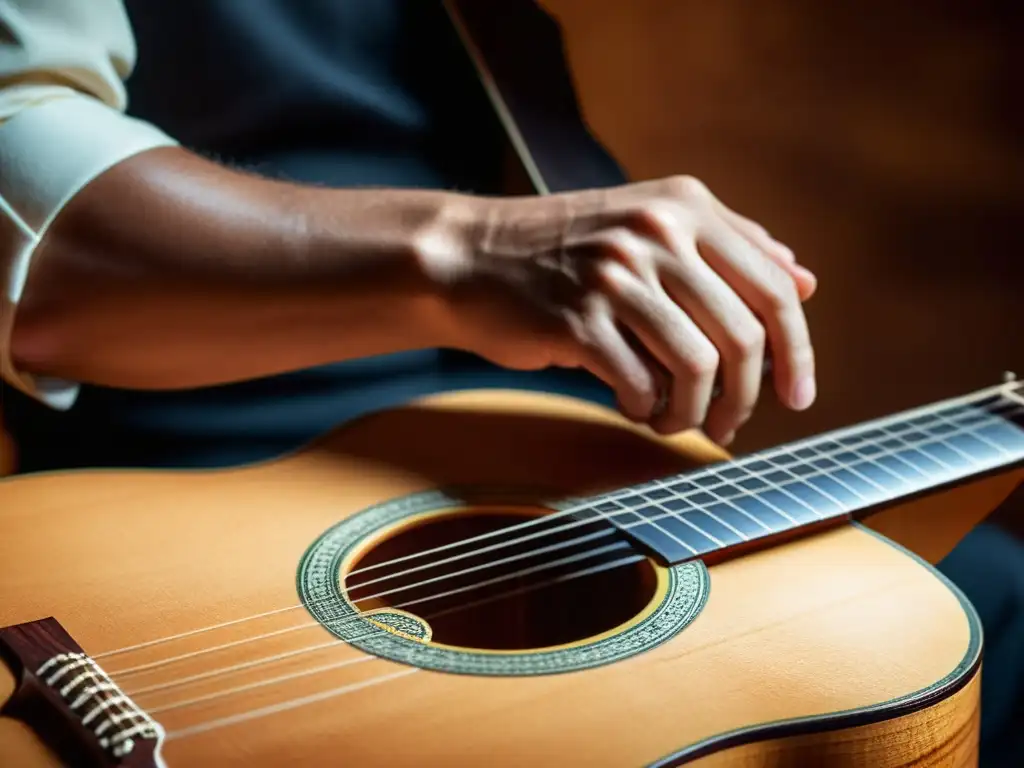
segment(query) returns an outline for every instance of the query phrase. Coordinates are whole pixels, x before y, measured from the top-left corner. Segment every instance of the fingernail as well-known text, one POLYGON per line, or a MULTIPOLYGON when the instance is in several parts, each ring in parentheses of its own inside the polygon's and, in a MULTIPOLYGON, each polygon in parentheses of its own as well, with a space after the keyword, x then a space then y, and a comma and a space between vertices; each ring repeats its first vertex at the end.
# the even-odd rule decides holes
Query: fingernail
POLYGON ((736 435, 736 431, 731 431, 719 440, 718 442, 720 446, 725 447, 731 445, 734 440, 736 435))
POLYGON ((791 397, 791 407, 796 410, 802 411, 810 407, 813 403, 816 397, 816 382, 814 376, 807 375, 799 379, 794 387, 791 397))

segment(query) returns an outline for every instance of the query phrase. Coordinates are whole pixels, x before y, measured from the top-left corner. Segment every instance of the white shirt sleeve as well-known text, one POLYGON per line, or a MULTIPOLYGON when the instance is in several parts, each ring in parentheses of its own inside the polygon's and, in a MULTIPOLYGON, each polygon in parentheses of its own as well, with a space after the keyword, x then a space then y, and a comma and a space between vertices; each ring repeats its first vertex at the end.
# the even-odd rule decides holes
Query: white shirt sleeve
POLYGON ((24 291, 31 259, 52 221, 74 195, 105 170, 135 154, 154 147, 174 145, 175 141, 152 125, 125 116, 126 98, 123 82, 133 67, 136 55, 134 38, 121 0, 0 0, 0 133, 0 375, 4 380, 55 408, 66 409, 72 406, 79 389, 74 383, 49 379, 14 369, 9 346, 17 305, 24 291))

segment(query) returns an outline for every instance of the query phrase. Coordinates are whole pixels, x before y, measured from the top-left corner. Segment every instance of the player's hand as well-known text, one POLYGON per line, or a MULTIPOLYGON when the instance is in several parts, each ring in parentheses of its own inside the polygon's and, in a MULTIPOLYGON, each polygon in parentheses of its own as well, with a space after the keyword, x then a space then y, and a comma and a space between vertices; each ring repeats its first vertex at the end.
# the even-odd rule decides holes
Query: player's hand
POLYGON ((774 386, 782 403, 799 411, 811 405, 816 393, 814 356, 802 304, 816 289, 816 276, 796 263, 793 253, 759 225, 729 209, 693 177, 676 177, 607 189, 530 198, 474 200, 472 234, 463 254, 438 256, 431 265, 446 287, 457 344, 510 369, 537 369, 554 366, 587 368, 615 390, 622 413, 665 434, 701 426, 712 439, 725 444, 750 416, 760 394, 766 347, 772 350, 774 386), (720 378, 721 396, 712 398, 716 376, 720 378))

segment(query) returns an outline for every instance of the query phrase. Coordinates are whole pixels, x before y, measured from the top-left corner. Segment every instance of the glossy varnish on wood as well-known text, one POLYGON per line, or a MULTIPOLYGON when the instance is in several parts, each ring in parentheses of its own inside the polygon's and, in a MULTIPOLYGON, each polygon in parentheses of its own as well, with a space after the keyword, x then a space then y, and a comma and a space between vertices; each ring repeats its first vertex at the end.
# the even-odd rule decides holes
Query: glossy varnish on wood
MULTIPOLYGON (((164 751, 170 765, 397 764, 444 765, 646 765, 674 755, 709 765, 797 765, 816 754, 832 765, 971 765, 976 758, 977 639, 969 611, 933 570, 884 539, 855 525, 713 566, 709 601, 695 621, 670 642, 626 661, 582 672, 524 678, 477 677, 429 672, 367 656, 333 639, 301 608, 122 654, 107 655, 115 649, 295 605, 295 571, 304 552, 326 528, 373 503, 427 488, 457 484, 545 487, 576 495, 659 476, 722 457, 715 447, 694 435, 659 441, 601 408, 557 397, 493 392, 447 395, 361 420, 314 447, 285 460, 222 472, 127 472, 57 473, 0 482, 0 626, 52 616, 171 734, 164 751), (872 708, 806 736, 763 728, 767 724, 872 708), (195 730, 201 723, 334 691, 318 702, 206 731, 195 730), (873 724, 893 701, 927 690, 946 692, 930 709, 873 724), (206 673, 313 646, 320 650, 205 678, 206 673), (260 681, 326 667, 326 671, 253 688, 260 681), (210 654, 188 655, 214 645, 229 646, 210 654), (953 697, 940 681, 964 687, 953 697), (246 685, 245 693, 213 696, 246 685), (228 644, 263 635, 259 642, 228 644)), ((889 524, 906 545, 939 557, 1020 480, 1009 474, 916 502, 906 513, 935 521, 920 542, 912 527, 889 524)), ((29 766, 50 760, 32 734, 19 723, 0 718, 0 764, 29 766)), ((0 697, 9 696, 14 681, 2 671, 0 697)), ((900 515, 898 507, 878 518, 884 522, 900 515)))

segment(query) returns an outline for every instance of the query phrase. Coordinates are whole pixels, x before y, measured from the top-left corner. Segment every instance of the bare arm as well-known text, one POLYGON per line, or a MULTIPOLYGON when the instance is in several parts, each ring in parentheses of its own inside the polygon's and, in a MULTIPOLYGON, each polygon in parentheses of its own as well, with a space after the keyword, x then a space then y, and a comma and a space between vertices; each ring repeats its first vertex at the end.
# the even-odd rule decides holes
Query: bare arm
POLYGON ((776 349, 776 390, 789 406, 803 409, 813 398, 813 356, 800 302, 813 291, 813 278, 792 261, 792 256, 756 225, 725 208, 697 180, 681 178, 548 197, 488 199, 443 192, 303 187, 237 173, 174 147, 153 149, 123 161, 95 179, 60 212, 35 257, 13 331, 11 349, 15 364, 32 374, 131 388, 187 388, 246 379, 325 363, 417 348, 448 346, 474 351, 506 367, 530 369, 552 365, 587 368, 617 391, 623 412, 668 433, 703 424, 715 438, 727 441, 751 411, 759 393, 761 362, 769 343, 776 349), (709 403, 714 377, 721 367, 725 393, 720 402, 709 403), (653 409, 659 388, 671 395, 667 412, 653 409))
POLYGON ((381 190, 327 190, 268 180, 229 170, 174 146, 141 153, 111 168, 84 188, 57 217, 34 257, 10 343, 15 365, 30 373, 111 386, 138 388, 194 387, 245 379, 334 361, 442 344, 435 293, 422 268, 418 242, 458 238, 456 215, 468 199, 440 192, 381 190))
POLYGON ((318 189, 262 179, 222 168, 176 147, 158 128, 125 117, 124 80, 134 62, 134 41, 121 0, 0 0, 0 26, 9 30, 0 59, 0 376, 58 408, 73 403, 76 380, 133 388, 196 387, 380 353, 433 346, 457 346, 510 368, 584 367, 609 383, 626 414, 665 433, 702 425, 712 438, 727 441, 749 416, 760 394, 762 361, 770 346, 776 394, 790 408, 805 409, 815 398, 814 355, 801 303, 813 293, 816 280, 762 227, 730 210, 696 179, 675 177, 609 189, 539 197, 489 199, 426 191, 318 189), (724 384, 721 398, 710 398, 716 374, 724 384))

